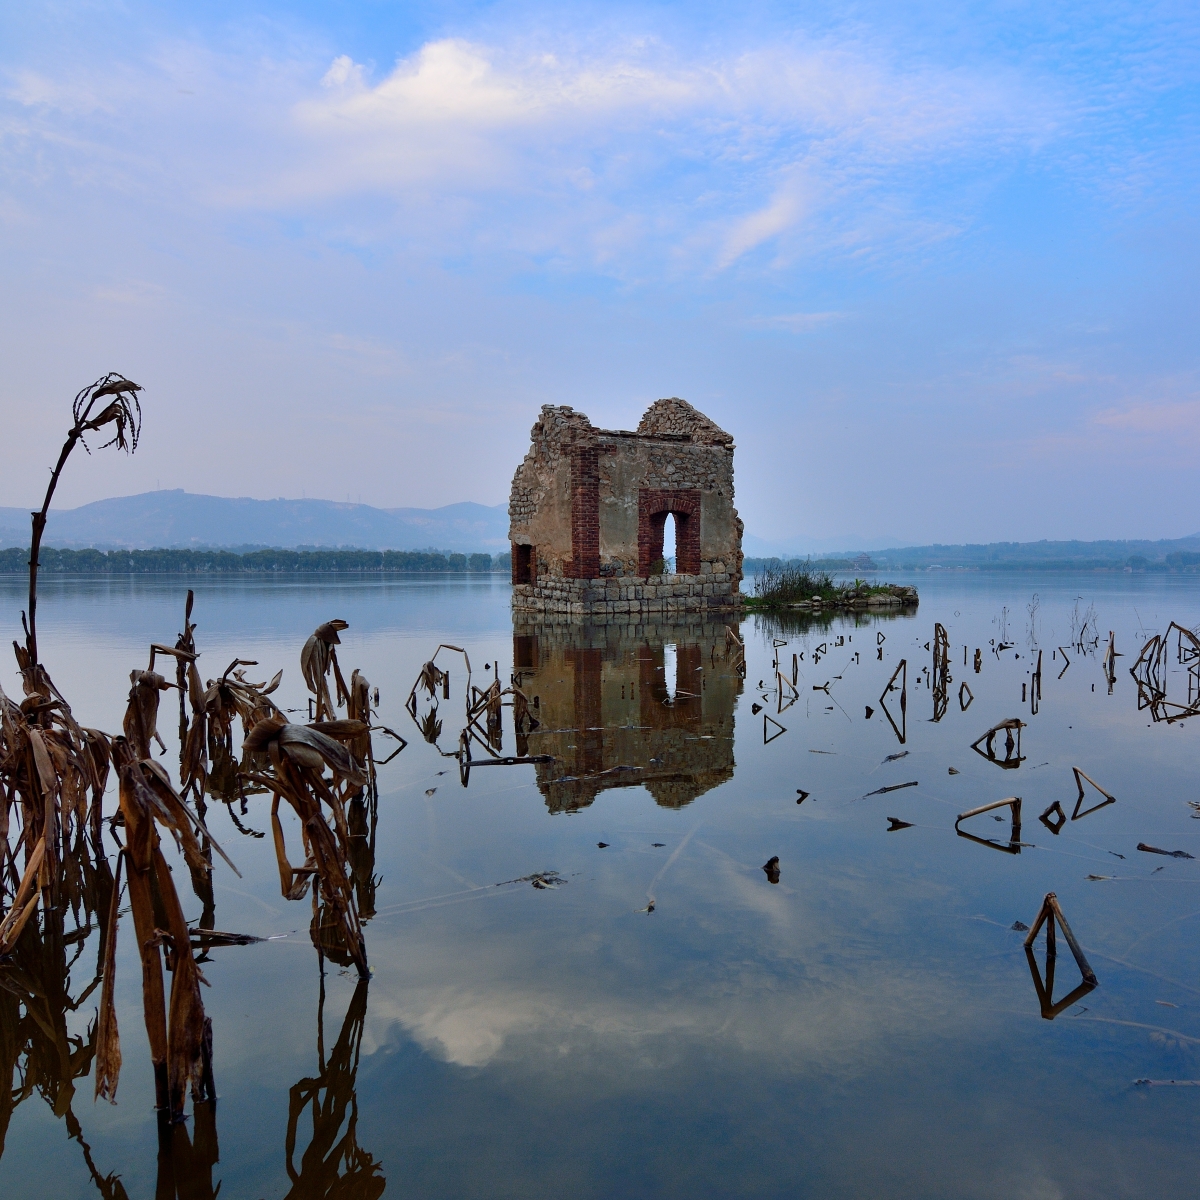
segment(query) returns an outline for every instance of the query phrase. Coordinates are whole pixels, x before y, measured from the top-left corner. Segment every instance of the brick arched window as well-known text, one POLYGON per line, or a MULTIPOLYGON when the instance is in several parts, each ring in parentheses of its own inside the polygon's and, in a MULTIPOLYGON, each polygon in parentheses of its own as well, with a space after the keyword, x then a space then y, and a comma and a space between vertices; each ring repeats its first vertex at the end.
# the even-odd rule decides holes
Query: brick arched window
POLYGON ((667 515, 674 516, 676 525, 676 573, 687 575, 700 574, 701 548, 701 495, 698 489, 639 489, 638 574, 643 577, 651 574, 651 566, 663 558, 664 529, 667 515))

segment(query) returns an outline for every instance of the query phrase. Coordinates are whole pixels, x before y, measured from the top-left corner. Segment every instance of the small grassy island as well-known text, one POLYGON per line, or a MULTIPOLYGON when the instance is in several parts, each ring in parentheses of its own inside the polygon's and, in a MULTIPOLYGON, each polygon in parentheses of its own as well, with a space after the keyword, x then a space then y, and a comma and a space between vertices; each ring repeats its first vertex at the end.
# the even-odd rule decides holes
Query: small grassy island
POLYGON ((918 605, 919 599, 915 587, 870 583, 860 579, 844 583, 836 583, 829 572, 813 568, 809 563, 765 567, 755 580, 754 594, 745 598, 744 604, 749 610, 796 609, 815 611, 834 608, 856 610, 876 609, 918 605))

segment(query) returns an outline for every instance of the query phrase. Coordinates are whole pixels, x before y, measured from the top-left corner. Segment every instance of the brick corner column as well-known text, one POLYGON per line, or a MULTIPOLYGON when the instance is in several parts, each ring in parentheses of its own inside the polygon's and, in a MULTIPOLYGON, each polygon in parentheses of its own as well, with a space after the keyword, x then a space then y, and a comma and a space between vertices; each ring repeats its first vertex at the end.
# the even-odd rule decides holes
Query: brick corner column
POLYGON ((596 447, 583 447, 573 450, 571 458, 571 490, 572 561, 566 566, 570 577, 580 579, 593 579, 600 575, 599 488, 598 452, 596 447))

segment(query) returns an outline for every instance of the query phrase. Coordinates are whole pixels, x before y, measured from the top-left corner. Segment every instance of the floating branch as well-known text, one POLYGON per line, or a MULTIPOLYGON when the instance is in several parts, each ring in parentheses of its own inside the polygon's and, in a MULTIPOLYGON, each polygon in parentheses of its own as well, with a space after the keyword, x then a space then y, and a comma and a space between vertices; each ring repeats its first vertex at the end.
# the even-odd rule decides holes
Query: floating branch
POLYGON ((885 786, 865 794, 862 798, 885 794, 919 785, 919 781, 910 781, 908 782, 885 786))

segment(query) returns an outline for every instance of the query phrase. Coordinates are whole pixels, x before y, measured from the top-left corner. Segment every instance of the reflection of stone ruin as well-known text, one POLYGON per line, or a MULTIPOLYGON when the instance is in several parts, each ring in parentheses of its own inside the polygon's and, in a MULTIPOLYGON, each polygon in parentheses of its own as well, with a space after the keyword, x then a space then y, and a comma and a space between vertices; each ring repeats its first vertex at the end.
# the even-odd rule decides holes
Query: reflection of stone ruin
POLYGON ((514 609, 523 611, 596 615, 713 613, 737 608, 742 574, 742 524, 733 505, 733 438, 681 399, 662 399, 648 408, 636 433, 595 429, 584 415, 568 407, 544 406, 532 432, 532 446, 513 479, 509 511, 514 609), (664 559, 664 531, 668 515, 675 519, 675 571, 669 574, 664 559))
POLYGON ((725 626, 717 623, 650 627, 617 625, 517 624, 514 630, 514 680, 529 701, 530 716, 538 727, 517 734, 518 755, 553 755, 554 762, 537 764, 537 784, 551 812, 573 811, 590 805, 601 791, 620 787, 645 787, 660 806, 680 808, 733 776, 734 703, 743 685, 734 661, 727 657, 725 626))

